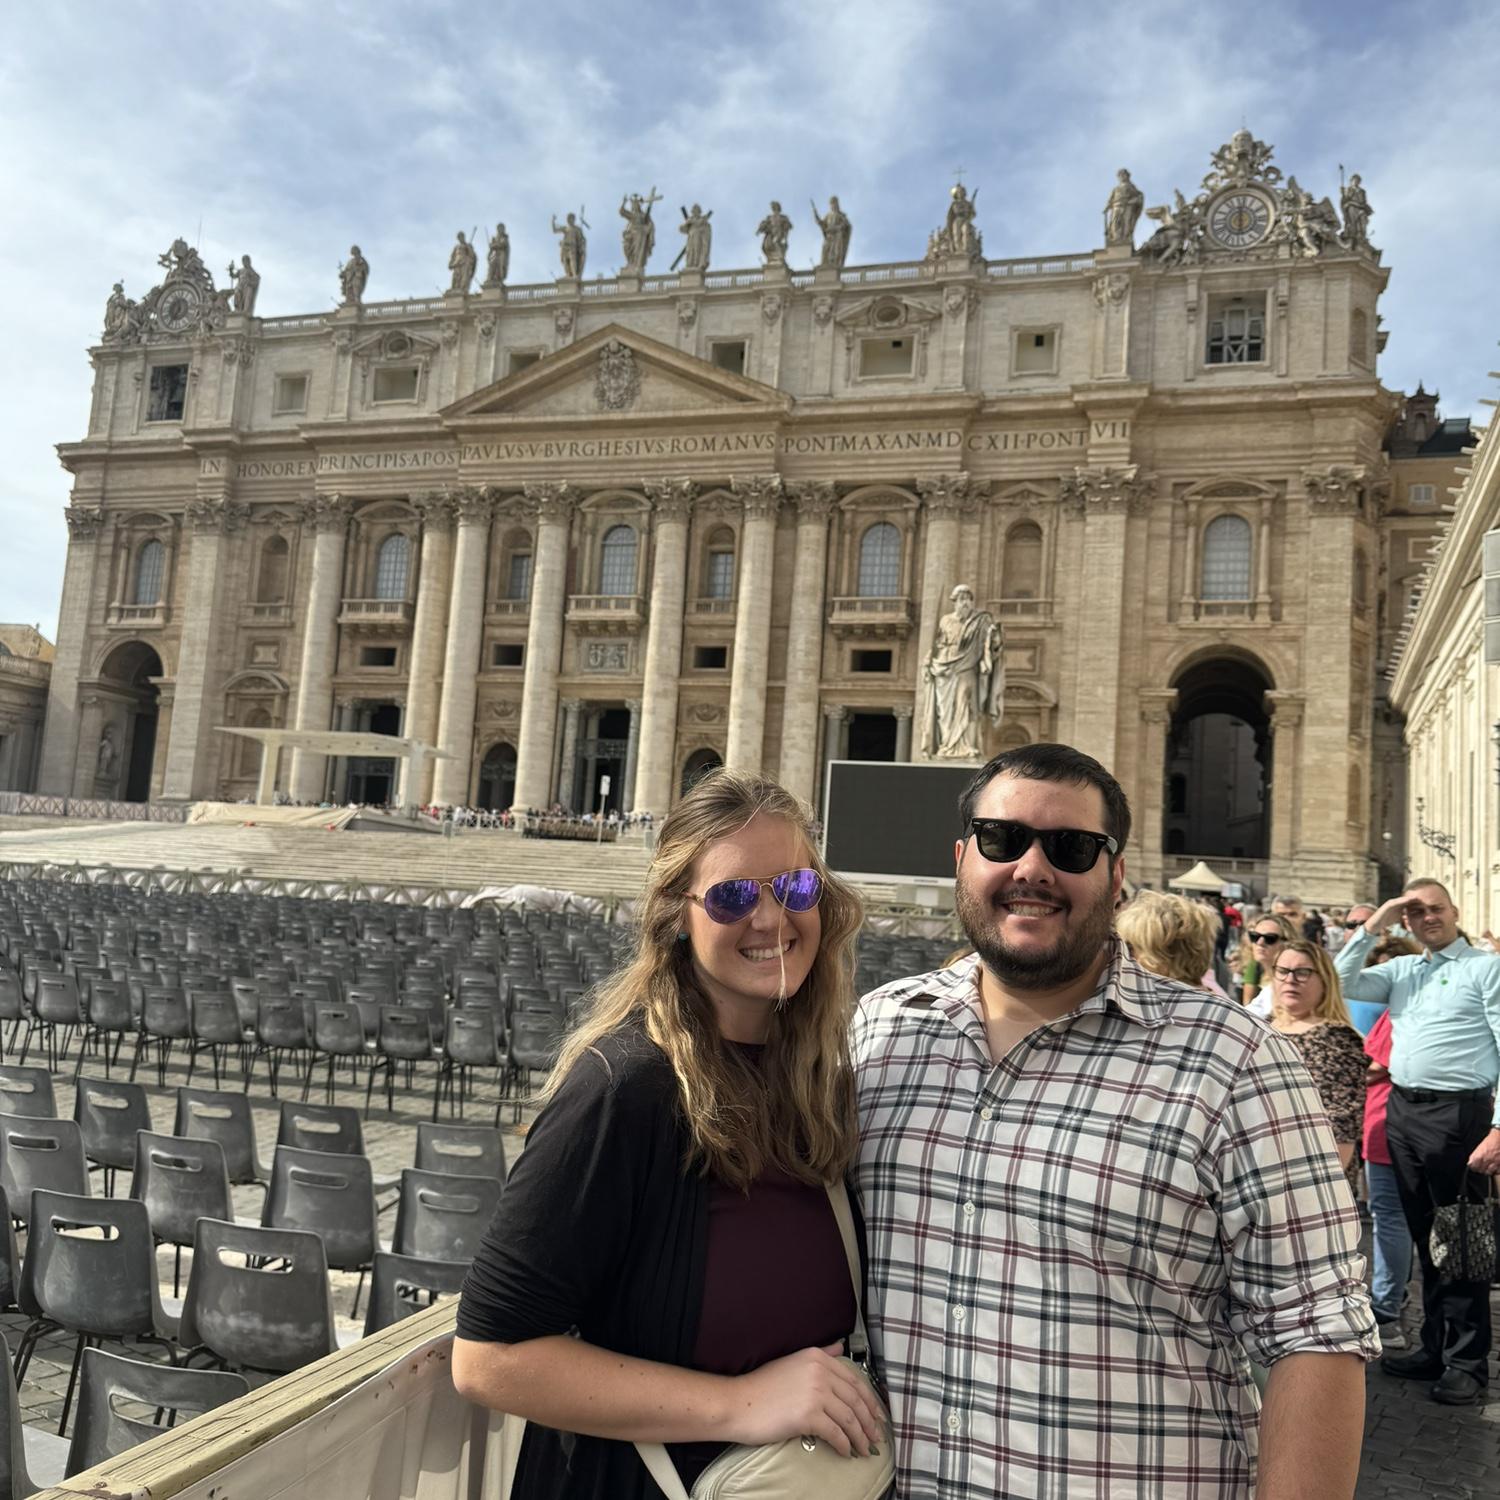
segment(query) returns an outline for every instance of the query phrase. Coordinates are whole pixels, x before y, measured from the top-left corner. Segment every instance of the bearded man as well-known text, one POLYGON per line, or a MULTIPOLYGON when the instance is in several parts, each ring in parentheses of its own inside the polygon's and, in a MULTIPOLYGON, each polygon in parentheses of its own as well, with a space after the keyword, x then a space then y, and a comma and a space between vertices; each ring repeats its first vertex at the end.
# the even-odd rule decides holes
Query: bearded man
POLYGON ((1042 744, 1001 752, 977 773, 962 799, 955 854, 957 911, 976 955, 942 971, 888 984, 862 1000, 853 1038, 862 1139, 856 1169, 868 1238, 869 1333, 892 1401, 898 1493, 907 1500, 1148 1495, 1336 1499, 1353 1495, 1364 1414, 1363 1364, 1380 1350, 1358 1253, 1359 1223, 1323 1108, 1294 1049, 1235 1004, 1141 969, 1110 928, 1123 883, 1131 813, 1121 787, 1097 761, 1067 746, 1042 744), (1263 1408, 1250 1362, 1269 1369, 1263 1408))

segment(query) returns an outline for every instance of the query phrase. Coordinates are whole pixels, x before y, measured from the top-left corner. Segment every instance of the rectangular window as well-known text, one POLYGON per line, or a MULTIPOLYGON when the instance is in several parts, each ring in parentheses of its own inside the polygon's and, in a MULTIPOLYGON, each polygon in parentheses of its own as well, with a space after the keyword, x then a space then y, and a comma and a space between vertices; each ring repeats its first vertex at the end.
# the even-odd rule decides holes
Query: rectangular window
POLYGON ((307 410, 308 378, 305 374, 277 376, 274 389, 272 410, 275 415, 301 413, 307 410))
POLYGON ((373 401, 377 403, 385 402, 414 401, 417 396, 419 373, 418 367, 385 367, 375 370, 373 393, 373 401))
POLYGON ((497 668, 516 668, 524 665, 524 645, 520 643, 496 643, 492 650, 492 665, 497 668))
POLYGON ((1265 360, 1265 296, 1239 296, 1211 298, 1208 319, 1206 360, 1209 365, 1260 363, 1265 360))
POLYGON ((851 653, 851 671, 857 673, 889 673, 892 669, 893 654, 891 650, 857 649, 851 653))
POLYGON ((861 340, 859 373, 861 378, 880 377, 910 377, 913 373, 915 344, 911 338, 890 339, 876 338, 861 340))
POLYGON ((1023 329, 1016 331, 1013 368, 1016 375, 1045 374, 1056 373, 1057 363, 1058 337, 1056 328, 1042 329, 1023 329))
POLYGON ((706 596, 711 599, 722 600, 730 599, 733 595, 735 566, 734 553, 726 549, 709 552, 706 585, 706 596))
POLYGON ((512 350, 508 357, 508 373, 512 375, 537 363, 542 357, 540 351, 530 351, 512 350))
POLYGON ((713 342, 710 346, 710 362, 717 367, 739 375, 745 374, 747 352, 747 340, 740 339, 713 342))
POLYGON ((518 552, 510 555, 506 598, 516 601, 528 601, 530 596, 532 561, 532 554, 518 552))
POLYGON ((188 364, 154 366, 150 372, 147 421, 181 421, 184 413, 188 374, 188 364))
POLYGON ((724 670, 727 666, 727 647, 721 645, 713 646, 699 646, 693 647, 693 668, 699 670, 724 670))
POLYGON ((1407 492, 1409 505, 1413 507, 1429 506, 1435 504, 1436 492, 1435 485, 1428 483, 1410 485, 1407 492))
POLYGON ((393 646, 365 646, 360 648, 360 667, 393 668, 397 665, 397 648, 393 646))

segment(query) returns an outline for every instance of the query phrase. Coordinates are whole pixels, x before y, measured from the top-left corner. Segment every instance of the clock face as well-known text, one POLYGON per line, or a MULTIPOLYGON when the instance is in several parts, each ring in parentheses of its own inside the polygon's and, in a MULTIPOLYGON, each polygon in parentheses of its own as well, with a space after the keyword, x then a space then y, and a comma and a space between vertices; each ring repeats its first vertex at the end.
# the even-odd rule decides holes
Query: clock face
POLYGON ((1209 229, 1216 241, 1229 248, 1240 249, 1255 245, 1265 238, 1271 226, 1271 204, 1262 194, 1240 189, 1225 195, 1213 207, 1209 216, 1209 229))
POLYGON ((157 310, 157 320, 161 327, 170 332, 182 332, 194 324, 198 318, 200 299, 197 290, 190 285, 181 285, 170 288, 164 295, 157 310))

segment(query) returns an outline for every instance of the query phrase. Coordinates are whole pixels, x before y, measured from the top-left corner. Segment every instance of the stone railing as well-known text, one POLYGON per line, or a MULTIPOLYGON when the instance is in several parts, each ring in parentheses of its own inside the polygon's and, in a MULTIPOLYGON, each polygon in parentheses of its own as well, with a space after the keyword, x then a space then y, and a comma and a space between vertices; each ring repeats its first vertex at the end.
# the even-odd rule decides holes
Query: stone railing
POLYGON ((993 261, 986 263, 986 274, 993 279, 1012 279, 1016 278, 1053 275, 1066 275, 1093 271, 1096 266, 1092 254, 1078 254, 1058 257, 1036 258, 993 261))
POLYGON ((986 602, 986 607, 991 614, 999 618, 1047 617, 1051 614, 1052 600, 1043 598, 1016 597, 995 599, 986 602))
POLYGON ((837 597, 830 600, 829 623, 836 633, 872 636, 904 636, 911 628, 913 611, 911 598, 904 597, 837 597))
POLYGON ((0 792, 0 814, 15 816, 34 816, 85 819, 95 821, 125 821, 175 824, 186 822, 187 808, 183 806, 154 803, 141 803, 53 796, 16 792, 0 792))
POLYGON ((409 624, 413 618, 414 606, 413 601, 401 599, 344 599, 339 618, 339 623, 348 625, 365 624, 409 624))
POLYGON ((31 678, 40 681, 49 681, 52 671, 52 663, 44 660, 13 655, 0 655, 0 675, 31 678))
POLYGON ((687 613, 690 617, 725 617, 734 615, 737 607, 737 600, 730 598, 710 598, 706 597, 689 600, 686 607, 687 613))
POLYGON ((165 626, 170 616, 170 608, 164 603, 159 602, 151 604, 135 604, 113 603, 108 606, 107 622, 110 626, 136 628, 159 628, 165 626))
POLYGON ((255 624, 276 624, 289 622, 291 615, 290 603, 285 602, 251 602, 246 607, 246 618, 255 624))
POLYGON ((1263 617, 1258 601, 1252 600, 1192 600, 1194 619, 1210 620, 1229 619, 1252 620, 1263 617))
POLYGON ((605 619, 622 623, 639 622, 644 618, 644 601, 641 595, 572 595, 567 598, 567 615, 570 620, 589 619, 605 619))
POLYGON ((493 617, 529 617, 530 599, 507 599, 490 600, 486 613, 493 617))

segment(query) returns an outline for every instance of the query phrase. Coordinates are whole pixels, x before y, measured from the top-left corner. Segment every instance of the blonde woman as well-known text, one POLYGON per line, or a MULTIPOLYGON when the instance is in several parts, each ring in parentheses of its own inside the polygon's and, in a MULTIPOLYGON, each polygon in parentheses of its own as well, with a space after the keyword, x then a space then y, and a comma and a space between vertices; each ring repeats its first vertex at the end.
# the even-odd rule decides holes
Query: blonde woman
POLYGON ((528 1419, 513 1492, 518 1500, 631 1500, 660 1494, 632 1443, 666 1443, 686 1490, 727 1444, 767 1444, 806 1434, 860 1456, 885 1443, 883 1414, 868 1385, 837 1355, 856 1318, 849 1267, 825 1185, 841 1182, 853 1156, 856 1125, 846 1036, 852 1008, 852 944, 863 914, 855 894, 827 871, 815 850, 806 808, 772 781, 723 770, 701 780, 664 821, 639 907, 639 939, 631 962, 604 985, 590 1018, 567 1042, 461 1299, 453 1369, 457 1389, 472 1400, 528 1419))
POLYGON ((1368 1065, 1361 1036, 1353 1027, 1332 960, 1321 944, 1299 939, 1280 946, 1271 969, 1274 998, 1271 1026, 1286 1037, 1301 1055, 1327 1113, 1345 1172, 1352 1176, 1357 1167, 1357 1153, 1362 1137, 1368 1065))
POLYGON ((1286 917, 1274 914, 1265 914, 1247 923, 1241 950, 1241 1002, 1265 1019, 1270 1018, 1273 998, 1270 975, 1277 954, 1285 944, 1301 936, 1286 917))
POLYGON ((1144 889, 1115 915, 1115 928, 1142 967, 1195 988, 1223 993, 1212 977, 1213 957, 1221 920, 1209 907, 1173 894, 1144 889))

